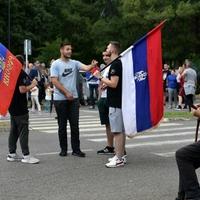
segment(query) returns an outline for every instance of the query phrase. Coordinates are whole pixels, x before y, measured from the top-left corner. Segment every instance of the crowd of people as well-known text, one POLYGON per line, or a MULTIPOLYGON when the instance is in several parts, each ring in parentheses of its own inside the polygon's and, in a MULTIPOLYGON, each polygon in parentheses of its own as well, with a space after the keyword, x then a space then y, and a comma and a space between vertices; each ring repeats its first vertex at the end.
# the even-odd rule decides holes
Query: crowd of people
MULTIPOLYGON (((51 109, 50 103, 53 99, 53 87, 52 82, 50 76, 50 70, 51 64, 56 60, 52 59, 49 66, 46 66, 45 63, 40 63, 38 60, 33 63, 30 62, 25 68, 25 71, 30 78, 30 80, 35 79, 38 81, 38 85, 32 89, 28 92, 27 96, 29 103, 30 111, 33 112, 37 111, 41 112, 42 110, 48 112, 50 112, 50 107, 51 109)), ((77 73, 77 81, 76 86, 77 88, 80 105, 81 106, 89 106, 89 109, 95 109, 97 101, 98 101, 99 93, 99 80, 92 75, 93 71, 87 71, 87 72, 80 70, 81 71, 77 73)), ((97 64, 93 70, 100 70, 100 69, 97 64)))
POLYGON ((186 59, 183 65, 181 66, 177 69, 172 68, 170 70, 169 65, 165 64, 164 63, 163 72, 163 77, 164 97, 164 104, 166 103, 166 99, 168 99, 168 108, 170 109, 174 108, 177 110, 187 109, 188 108, 190 112, 191 110, 191 105, 193 105, 193 99, 195 94, 197 82, 197 75, 196 71, 192 68, 191 61, 187 59, 186 59))

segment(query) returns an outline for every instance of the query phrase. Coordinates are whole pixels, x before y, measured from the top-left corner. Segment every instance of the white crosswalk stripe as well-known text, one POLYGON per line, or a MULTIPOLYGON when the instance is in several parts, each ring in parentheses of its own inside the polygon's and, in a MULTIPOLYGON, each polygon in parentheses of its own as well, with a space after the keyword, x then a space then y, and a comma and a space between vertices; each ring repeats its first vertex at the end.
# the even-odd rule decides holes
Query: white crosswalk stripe
MULTIPOLYGON (((164 152, 164 147, 172 145, 190 143, 194 141, 195 127, 194 125, 185 126, 183 120, 178 122, 168 122, 162 123, 155 129, 149 130, 145 133, 138 136, 132 139, 127 138, 126 147, 128 149, 140 148, 149 147, 160 147, 162 148, 160 152, 150 152, 156 156, 169 157, 174 156, 174 151, 169 152, 164 152)), ((79 121, 80 137, 88 141, 96 143, 104 143, 101 145, 106 145, 106 136, 105 127, 100 124, 99 115, 92 115, 89 111, 89 113, 85 112, 84 115, 81 115, 79 121)), ((38 116, 30 118, 30 130, 37 132, 41 132, 47 134, 57 134, 58 130, 57 120, 53 116, 47 117, 43 117, 38 116)), ((70 132, 69 122, 67 126, 67 131, 70 132)), ((67 135, 70 137, 70 134, 67 135)))

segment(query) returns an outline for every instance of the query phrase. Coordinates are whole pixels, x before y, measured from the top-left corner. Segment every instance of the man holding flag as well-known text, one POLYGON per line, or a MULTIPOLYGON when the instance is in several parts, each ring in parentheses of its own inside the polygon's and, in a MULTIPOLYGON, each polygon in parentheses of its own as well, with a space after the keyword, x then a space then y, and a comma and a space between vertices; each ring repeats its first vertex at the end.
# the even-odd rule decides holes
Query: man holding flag
MULTIPOLYGON (((110 88, 114 89, 119 80, 121 81, 121 94, 120 99, 121 103, 119 108, 121 109, 123 123, 125 132, 127 136, 133 137, 139 133, 140 133, 157 126, 161 120, 163 116, 163 100, 162 67, 162 58, 161 35, 161 29, 166 20, 162 21, 162 22, 136 42, 118 56, 116 54, 111 58, 115 58, 112 60, 111 67, 121 57, 121 64, 122 72, 116 74, 110 70, 110 75, 109 80, 101 77, 100 73, 93 74, 97 77, 110 88)), ((120 153, 116 151, 119 161, 122 154, 122 150, 120 153)), ((109 43, 108 50, 111 50, 112 44, 109 43)), ((113 95, 108 95, 108 98, 113 98, 113 95)), ((113 165, 108 164, 107 166, 117 167, 113 165)), ((110 117, 112 114, 110 112, 110 117)), ((112 130, 112 124, 111 127, 112 130)))
MULTIPOLYGON (((39 160, 38 159, 31 156, 30 155, 28 143, 29 127, 28 128, 29 123, 28 121, 29 119, 27 103, 26 93, 36 86, 38 82, 34 79, 29 86, 28 84, 27 86, 27 75, 22 68, 21 71, 17 80, 13 97, 9 108, 9 112, 11 117, 11 125, 9 139, 8 138, 9 153, 7 157, 7 161, 13 162, 16 161, 20 161, 24 163, 31 164, 35 164, 39 162, 39 160), (16 152, 17 146, 18 137, 19 138, 22 151, 23 155, 23 157, 19 156, 16 152)), ((16 57, 24 67, 24 60, 22 56, 18 55, 16 57)))
POLYGON ((9 111, 11 118, 11 126, 8 144, 9 148, 9 153, 7 157, 7 161, 13 162, 14 161, 20 161, 24 163, 34 164, 39 162, 39 160, 35 158, 30 156, 28 142, 28 137, 29 133, 28 122, 29 117, 28 113, 26 93, 27 92, 37 85, 37 81, 33 80, 31 84, 27 85, 27 80, 28 76, 21 67, 25 68, 23 56, 19 55, 15 57, 4 45, 0 43, 0 103, 0 115, 5 116, 9 109, 9 111), (23 155, 23 157, 19 156, 16 152, 17 146, 17 141, 19 137, 20 143, 23 155))
POLYGON ((108 164, 107 162, 106 167, 110 168, 121 167, 119 166, 124 166, 124 158, 123 160, 125 149, 125 140, 124 125, 122 115, 121 104, 122 106, 122 64, 120 59, 116 59, 119 57, 120 46, 119 42, 113 41, 111 41, 107 47, 106 51, 110 53, 110 57, 112 62, 109 71, 108 78, 103 77, 100 73, 101 72, 96 71, 94 74, 101 82, 107 85, 107 97, 109 108, 109 118, 111 130, 112 134, 113 133, 115 141, 115 151, 116 155, 114 157, 110 158, 108 164))

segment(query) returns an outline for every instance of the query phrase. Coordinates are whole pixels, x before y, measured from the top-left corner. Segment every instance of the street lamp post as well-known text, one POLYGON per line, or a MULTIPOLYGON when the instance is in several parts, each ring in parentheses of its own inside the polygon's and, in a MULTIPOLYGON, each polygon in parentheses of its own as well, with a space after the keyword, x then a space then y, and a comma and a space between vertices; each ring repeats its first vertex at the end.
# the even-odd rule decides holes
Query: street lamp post
POLYGON ((11 4, 10 0, 8 0, 8 49, 10 49, 10 2, 11 4))

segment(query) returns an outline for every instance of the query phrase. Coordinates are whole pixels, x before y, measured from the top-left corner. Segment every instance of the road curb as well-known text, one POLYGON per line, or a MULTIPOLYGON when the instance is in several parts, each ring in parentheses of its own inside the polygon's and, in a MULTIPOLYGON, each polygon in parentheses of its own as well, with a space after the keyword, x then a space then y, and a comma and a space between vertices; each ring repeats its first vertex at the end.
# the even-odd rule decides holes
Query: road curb
POLYGON ((176 121, 189 121, 194 119, 192 118, 178 117, 176 118, 164 118, 162 122, 176 121))
POLYGON ((0 121, 0 134, 4 133, 8 133, 10 128, 10 126, 9 122, 4 121, 0 121))

